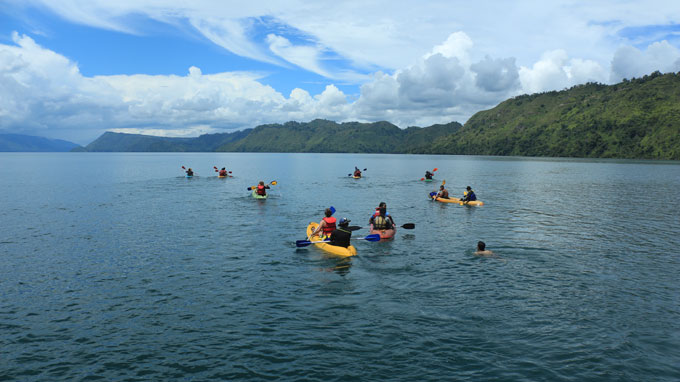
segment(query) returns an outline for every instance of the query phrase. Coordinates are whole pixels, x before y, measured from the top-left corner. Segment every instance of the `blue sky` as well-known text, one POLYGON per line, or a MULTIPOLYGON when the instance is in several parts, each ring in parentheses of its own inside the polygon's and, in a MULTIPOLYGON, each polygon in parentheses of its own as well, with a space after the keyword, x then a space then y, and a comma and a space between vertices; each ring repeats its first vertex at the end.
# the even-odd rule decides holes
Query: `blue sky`
POLYGON ((680 3, 673 1, 550 1, 467 1, 435 0, 418 3, 399 1, 301 1, 273 2, 121 0, 0 0, 0 132, 39 135, 87 144, 106 130, 169 136, 193 136, 292 120, 307 121, 320 117, 337 121, 389 121, 403 128, 466 120, 472 115, 515 95, 567 88, 585 82, 611 83, 657 71, 680 71, 680 3))

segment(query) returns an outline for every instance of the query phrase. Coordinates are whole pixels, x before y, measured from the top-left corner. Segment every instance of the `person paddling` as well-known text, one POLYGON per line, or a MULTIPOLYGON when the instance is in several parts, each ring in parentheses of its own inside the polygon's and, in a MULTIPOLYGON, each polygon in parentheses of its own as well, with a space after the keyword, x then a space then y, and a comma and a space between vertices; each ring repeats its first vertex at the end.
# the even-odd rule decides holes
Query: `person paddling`
POLYGON ((353 176, 356 177, 361 177, 362 175, 361 170, 355 166, 355 168, 353 176))
POLYGON ((445 189, 444 185, 441 185, 440 188, 439 192, 434 196, 434 199, 440 198, 445 199, 449 199, 449 195, 448 190, 445 189))
POLYGON ((431 180, 433 179, 433 175, 435 174, 432 173, 428 171, 430 170, 426 171, 425 175, 425 179, 431 180))
POLYGON ((226 177, 228 174, 228 173, 225 167, 223 167, 220 171, 219 169, 218 176, 222 177, 226 177))
POLYGON ((395 224, 393 219, 391 216, 387 216, 386 211, 386 207, 382 207, 379 209, 379 213, 376 217, 375 215, 370 218, 369 223, 373 225, 373 230, 388 230, 393 228, 395 224))
POLYGON ((317 235, 320 231, 321 233, 320 237, 325 238, 330 236, 332 232, 336 229, 336 218, 332 217, 333 212, 329 207, 325 211, 325 216, 320 222, 316 229, 311 233, 310 237, 317 235))
POLYGON ((467 186, 466 190, 464 193, 464 197, 459 200, 465 203, 472 201, 476 201, 477 200, 476 196, 474 192, 471 188, 470 186, 467 186))
POLYGON ((256 189, 256 194, 262 196, 266 196, 266 189, 270 189, 269 185, 265 185, 263 181, 259 181, 259 183, 256 189))
POLYGON ((350 220, 346 218, 341 218, 338 224, 338 228, 332 231, 330 235, 330 244, 336 246, 345 247, 345 248, 349 247, 352 234, 348 227, 350 220))
POLYGON ((189 176, 193 176, 194 174, 194 173, 191 168, 188 168, 188 170, 186 170, 186 175, 189 176))

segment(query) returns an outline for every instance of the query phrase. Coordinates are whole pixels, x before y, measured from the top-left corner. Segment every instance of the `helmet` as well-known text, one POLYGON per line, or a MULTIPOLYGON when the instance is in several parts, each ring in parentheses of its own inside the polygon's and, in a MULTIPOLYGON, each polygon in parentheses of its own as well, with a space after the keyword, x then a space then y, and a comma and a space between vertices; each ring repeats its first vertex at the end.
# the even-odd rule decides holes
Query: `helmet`
POLYGON ((340 219, 339 224, 339 225, 343 226, 348 225, 351 220, 348 219, 343 217, 343 218, 340 219))

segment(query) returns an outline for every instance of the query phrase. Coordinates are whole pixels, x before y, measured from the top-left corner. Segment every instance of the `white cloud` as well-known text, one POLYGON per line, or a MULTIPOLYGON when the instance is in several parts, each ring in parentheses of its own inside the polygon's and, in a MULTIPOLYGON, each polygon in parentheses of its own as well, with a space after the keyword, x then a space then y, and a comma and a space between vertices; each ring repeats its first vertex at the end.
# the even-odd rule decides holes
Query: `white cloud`
POLYGON ((641 77, 656 70, 663 72, 675 72, 680 71, 680 50, 665 41, 655 42, 648 46, 644 52, 634 47, 628 46, 622 46, 615 53, 611 63, 611 82, 617 82, 625 78, 641 77))
POLYGON ((269 44, 269 49, 278 56, 291 63, 307 70, 328 78, 334 77, 332 75, 320 66, 320 52, 318 47, 308 46, 294 46, 289 40, 284 37, 273 34, 269 34, 266 39, 269 44))
MULTIPOLYGON (((610 74, 598 61, 570 56, 565 49, 548 50, 536 61, 527 66, 517 65, 515 57, 478 56, 478 48, 467 34, 459 31, 442 38, 442 42, 416 56, 421 58, 390 73, 376 70, 361 87, 358 98, 346 96, 336 85, 327 85, 320 94, 313 95, 298 87, 286 97, 275 89, 261 83, 262 74, 247 72, 232 72, 205 74, 196 66, 189 67, 186 75, 143 75, 83 76, 76 63, 61 55, 38 45, 30 37, 13 34, 14 45, 0 45, 0 130, 67 139, 86 144, 106 130, 143 133, 167 136, 184 136, 293 120, 304 121, 316 118, 326 118, 338 121, 366 121, 387 120, 403 127, 414 125, 425 126, 435 123, 463 122, 477 111, 490 108, 513 95, 561 89, 589 81, 606 82, 610 74)), ((611 77, 639 76, 655 70, 680 70, 680 51, 665 41, 651 44, 645 51, 621 46, 611 61, 611 77)), ((321 48, 296 46, 282 36, 270 34, 269 44, 279 56, 312 70, 321 48)))

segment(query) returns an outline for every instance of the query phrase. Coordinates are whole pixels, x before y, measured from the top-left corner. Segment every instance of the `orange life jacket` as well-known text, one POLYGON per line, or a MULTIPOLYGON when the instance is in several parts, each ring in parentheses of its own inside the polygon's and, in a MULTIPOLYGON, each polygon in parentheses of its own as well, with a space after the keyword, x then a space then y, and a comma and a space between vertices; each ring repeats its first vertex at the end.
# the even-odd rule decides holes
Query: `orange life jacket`
POLYGON ((324 217, 323 220, 326 224, 325 225, 322 229, 322 233, 327 236, 329 236, 336 228, 336 218, 334 217, 324 217))

